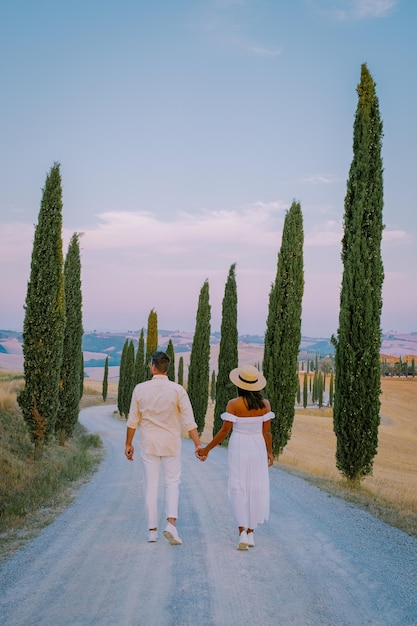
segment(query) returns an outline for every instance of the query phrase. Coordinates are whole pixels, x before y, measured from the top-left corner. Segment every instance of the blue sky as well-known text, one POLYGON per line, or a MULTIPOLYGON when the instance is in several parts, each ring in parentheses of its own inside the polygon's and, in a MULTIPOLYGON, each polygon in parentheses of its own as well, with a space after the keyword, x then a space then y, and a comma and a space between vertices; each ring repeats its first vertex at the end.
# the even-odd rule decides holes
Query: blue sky
POLYGON ((205 278, 209 280, 213 330, 219 330, 224 287, 230 265, 236 261, 239 333, 265 333, 269 293, 275 274, 285 214, 294 199, 301 203, 304 221, 305 289, 302 324, 303 335, 328 336, 337 330, 342 267, 340 256, 346 182, 352 157, 353 126, 361 64, 366 63, 376 83, 384 129, 383 149, 385 197, 383 255, 385 272, 382 330, 417 331, 417 288, 415 276, 417 223, 415 193, 417 129, 415 110, 417 98, 417 4, 412 0, 123 0, 17 0, 0 2, 1 130, 0 257, 0 328, 22 329, 34 229, 46 175, 54 161, 60 162, 63 182, 64 253, 73 232, 81 232, 84 329, 129 330, 146 327, 149 310, 156 309, 160 328, 193 331, 199 293, 205 278))

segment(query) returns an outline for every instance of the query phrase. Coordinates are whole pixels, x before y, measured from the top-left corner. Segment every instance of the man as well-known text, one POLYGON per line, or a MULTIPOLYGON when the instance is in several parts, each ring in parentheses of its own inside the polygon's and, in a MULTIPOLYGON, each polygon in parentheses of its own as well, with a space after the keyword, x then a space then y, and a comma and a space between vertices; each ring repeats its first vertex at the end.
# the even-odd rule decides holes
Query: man
POLYGON ((182 541, 178 534, 176 523, 178 516, 179 487, 181 471, 181 423, 185 427, 194 443, 196 452, 201 446, 190 400, 184 388, 180 385, 169 380, 167 374, 170 358, 165 352, 157 352, 152 356, 151 365, 152 379, 137 385, 133 391, 127 426, 125 454, 128 460, 133 460, 134 450, 132 443, 137 427, 140 427, 140 455, 143 463, 145 478, 145 504, 149 531, 148 542, 155 542, 158 538, 158 489, 160 466, 162 465, 165 481, 166 513, 167 525, 163 533, 171 545, 180 545, 182 541))

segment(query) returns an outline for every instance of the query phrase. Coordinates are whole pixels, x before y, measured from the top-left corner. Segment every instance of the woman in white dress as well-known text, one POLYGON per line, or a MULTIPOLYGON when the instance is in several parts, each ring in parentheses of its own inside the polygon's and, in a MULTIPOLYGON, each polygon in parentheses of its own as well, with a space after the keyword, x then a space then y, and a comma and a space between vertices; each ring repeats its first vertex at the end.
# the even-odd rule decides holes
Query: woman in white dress
POLYGON ((272 440, 270 426, 270 420, 274 418, 269 401, 263 397, 261 390, 266 386, 266 379, 254 366, 246 365, 231 371, 229 377, 238 389, 238 397, 228 401, 226 412, 222 414, 223 425, 208 445, 196 452, 204 461, 210 451, 219 444, 231 433, 228 449, 229 476, 228 481, 228 493, 232 511, 237 522, 239 531, 238 550, 246 550, 254 545, 254 531, 257 525, 267 520, 269 516, 269 481, 268 466, 273 466, 272 440))

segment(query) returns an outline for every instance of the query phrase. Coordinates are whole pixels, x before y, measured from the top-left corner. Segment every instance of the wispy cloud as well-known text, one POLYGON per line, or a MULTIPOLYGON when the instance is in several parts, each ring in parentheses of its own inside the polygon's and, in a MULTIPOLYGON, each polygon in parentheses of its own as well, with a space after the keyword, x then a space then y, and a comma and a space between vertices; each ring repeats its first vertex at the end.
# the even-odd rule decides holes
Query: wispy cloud
POLYGON ((390 242, 403 241, 407 241, 411 239, 412 237, 410 234, 405 231, 401 230, 391 230, 385 229, 383 232, 383 241, 387 243, 390 242))
MULTIPOLYGON (((81 241, 83 297, 86 327, 136 327, 143 323, 150 309, 156 307, 162 326, 181 325, 185 329, 193 329, 198 293, 205 279, 209 278, 211 303, 213 307, 213 328, 219 328, 225 280, 231 263, 237 262, 237 273, 241 332, 261 332, 267 312, 269 291, 275 276, 278 252, 281 244, 282 229, 288 205, 278 201, 267 202, 260 200, 235 210, 201 211, 197 213, 179 212, 169 221, 149 212, 107 212, 98 215, 96 225, 86 230, 81 241), (127 307, 119 305, 127 300, 127 307)), ((340 250, 343 233, 340 221, 319 218, 323 213, 317 212, 314 224, 304 227, 306 284, 304 306, 313 315, 323 308, 323 294, 330 293, 332 316, 337 309, 341 271, 340 250)), ((0 234, 0 264, 3 292, 9 294, 9 301, 4 304, 4 314, 13 305, 23 316, 23 306, 29 273, 34 227, 30 224, 3 224, 0 234)), ((384 243, 390 242, 391 255, 398 258, 398 251, 410 237, 403 230, 384 230, 384 243)), ((67 229, 63 233, 65 254, 72 233, 67 229)))
POLYGON ((379 18, 388 16, 392 11, 398 3, 399 0, 357 0, 355 9, 354 10, 354 16, 361 18, 379 18))
POLYGON ((252 27, 253 21, 251 17, 251 3, 246 0, 213 0, 208 6, 204 12, 199 24, 195 21, 194 25, 201 29, 214 41, 219 45, 234 52, 242 53, 248 53, 259 57, 270 58, 274 58, 280 56, 283 51, 282 47, 275 45, 266 45, 264 41, 260 41, 258 37, 254 36, 252 27))
POLYGON ((327 220, 318 228, 305 234, 304 242, 306 247, 340 246, 343 235, 341 224, 333 220, 327 220))
POLYGON ((312 0, 311 4, 316 8, 319 12, 339 20, 349 20, 372 19, 384 18, 391 14, 400 1, 398 0, 340 0, 333 2, 331 7, 329 8, 327 0, 312 0))
POLYGON ((316 185, 317 184, 328 184, 340 182, 340 178, 331 175, 323 174, 316 174, 302 177, 298 180, 302 183, 307 183, 316 185))
POLYGON ((250 45, 248 47, 248 51, 256 55, 266 57, 276 57, 282 54, 282 48, 276 49, 269 49, 262 47, 250 45))
POLYGON ((122 211, 118 212, 108 212, 98 215, 96 227, 85 232, 84 244, 92 249, 110 250, 114 249, 137 250, 138 254, 153 253, 158 249, 158 254, 187 254, 191 250, 198 250, 200 258, 204 250, 209 251, 224 246, 230 248, 247 246, 253 248, 262 236, 263 247, 277 246, 277 235, 281 230, 286 207, 277 203, 267 203, 259 202, 238 210, 203 211, 197 213, 178 212, 172 220, 161 220, 151 213, 122 211))

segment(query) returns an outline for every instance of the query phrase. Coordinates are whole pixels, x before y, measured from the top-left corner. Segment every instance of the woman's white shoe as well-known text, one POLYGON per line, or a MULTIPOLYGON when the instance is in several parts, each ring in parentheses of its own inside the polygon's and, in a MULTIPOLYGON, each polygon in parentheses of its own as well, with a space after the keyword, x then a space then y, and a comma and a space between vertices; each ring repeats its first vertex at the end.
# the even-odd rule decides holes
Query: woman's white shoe
POLYGON ((248 537, 246 531, 242 531, 239 536, 239 543, 237 549, 240 550, 248 550, 248 537))

